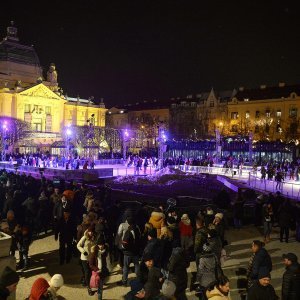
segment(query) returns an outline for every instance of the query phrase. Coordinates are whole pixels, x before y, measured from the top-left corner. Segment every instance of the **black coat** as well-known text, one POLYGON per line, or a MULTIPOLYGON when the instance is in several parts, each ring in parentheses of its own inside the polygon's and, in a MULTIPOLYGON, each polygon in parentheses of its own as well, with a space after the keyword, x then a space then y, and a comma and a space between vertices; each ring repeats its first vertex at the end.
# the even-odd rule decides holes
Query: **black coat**
POLYGON ((280 227, 290 227, 292 222, 293 216, 293 211, 291 206, 289 203, 285 202, 279 207, 278 212, 278 222, 280 227))
POLYGON ((255 282, 253 286, 249 289, 248 294, 247 300, 277 300, 278 298, 272 285, 264 286, 260 285, 259 282, 255 282))
POLYGON ((266 250, 265 248, 260 248, 256 253, 253 260, 252 271, 250 276, 252 280, 254 280, 258 279, 258 276, 260 272, 266 272, 270 273, 272 270, 272 263, 271 258, 269 254, 266 250))
POLYGON ((1 284, 0 286, 0 300, 6 300, 8 298, 10 294, 7 288, 2 286, 1 284))
POLYGON ((287 267, 286 270, 283 275, 282 286, 282 300, 297 300, 299 299, 300 291, 300 264, 299 266, 298 262, 287 267))
POLYGON ((161 267, 162 255, 163 247, 162 249, 162 244, 160 240, 156 238, 152 238, 152 239, 148 241, 145 248, 143 253, 143 257, 147 256, 151 256, 153 258, 155 267, 161 267))
POLYGON ((56 239, 59 235, 59 238, 60 242, 65 243, 70 243, 74 240, 72 239, 76 240, 76 232, 77 234, 76 225, 71 218, 67 221, 63 218, 60 220, 59 221, 55 230, 55 235, 56 239))

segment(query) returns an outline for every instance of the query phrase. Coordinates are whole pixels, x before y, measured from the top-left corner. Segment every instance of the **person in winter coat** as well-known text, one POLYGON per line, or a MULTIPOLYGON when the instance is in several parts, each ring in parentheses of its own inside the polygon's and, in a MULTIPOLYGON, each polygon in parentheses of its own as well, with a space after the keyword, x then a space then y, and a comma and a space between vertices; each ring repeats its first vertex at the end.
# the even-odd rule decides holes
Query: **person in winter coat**
POLYGON ((274 220, 273 215, 274 217, 272 205, 271 203, 268 203, 263 206, 263 216, 264 234, 264 242, 266 243, 270 242, 270 237, 274 220))
POLYGON ((42 278, 39 278, 35 280, 32 286, 30 295, 28 299, 29 300, 49 300, 52 298, 50 298, 51 296, 48 291, 49 285, 46 279, 42 278))
POLYGON ((165 216, 161 210, 159 209, 155 209, 151 214, 149 221, 149 223, 153 225, 153 226, 157 231, 157 237, 160 238, 161 234, 161 229, 163 225, 165 217, 165 216))
POLYGON ((18 273, 13 270, 9 267, 5 267, 0 277, 0 299, 2 300, 6 300, 12 292, 16 291, 16 290, 19 280, 20 279, 18 273))
POLYGON ((167 220, 167 225, 168 229, 172 232, 173 239, 172 237, 172 247, 174 248, 181 247, 181 243, 180 236, 179 226, 175 218, 173 217, 168 217, 167 220))
POLYGON ((81 254, 80 257, 82 268, 84 274, 85 283, 87 286, 89 294, 91 294, 89 283, 90 283, 91 271, 90 267, 89 266, 89 261, 91 254, 93 245, 94 246, 95 246, 94 235, 94 228, 93 226, 88 229, 87 229, 82 237, 77 244, 77 248, 81 254))
POLYGON ((223 218, 223 214, 222 213, 218 213, 214 215, 216 216, 215 217, 213 223, 214 227, 218 234, 222 242, 222 245, 224 245, 225 237, 225 226, 223 218))
POLYGON ((197 281, 199 282, 200 288, 200 289, 205 290, 212 282, 216 281, 216 267, 218 263, 218 260, 214 253, 208 253, 203 255, 202 255, 199 261, 199 264, 197 274, 197 281))
POLYGON ((123 246, 122 242, 126 231, 128 230, 129 226, 128 219, 131 220, 132 220, 132 216, 131 214, 127 216, 125 222, 124 222, 119 225, 117 233, 115 239, 115 245, 117 246, 118 254, 118 261, 121 268, 123 268, 124 255, 123 252, 123 246))
POLYGON ((183 214, 179 223, 179 229, 180 233, 181 245, 182 248, 187 251, 188 250, 192 247, 193 243, 193 228, 191 224, 191 222, 188 215, 187 214, 183 214))
POLYGON ((173 281, 176 286, 176 288, 175 297, 179 299, 186 300, 187 298, 185 292, 187 285, 188 278, 187 275, 187 269, 189 265, 189 263, 186 259, 184 250, 183 249, 178 247, 173 249, 172 254, 170 258, 168 266, 169 276, 169 280, 173 281))
POLYGON ((145 293, 145 299, 155 299, 160 295, 161 281, 163 280, 163 276, 160 270, 160 268, 155 267, 153 257, 150 256, 152 255, 148 255, 143 257, 143 261, 141 265, 141 271, 139 276, 140 280, 144 285, 145 293))
POLYGON ((255 239, 252 243, 252 250, 253 254, 249 262, 247 275, 248 279, 248 288, 252 285, 254 281, 258 279, 258 275, 261 273, 270 273, 272 270, 272 263, 271 258, 269 254, 264 247, 264 243, 260 241, 256 240, 255 239))
POLYGON ((30 228, 27 226, 22 226, 22 228, 16 234, 17 248, 18 246, 19 254, 20 258, 18 263, 17 268, 25 270, 28 268, 29 262, 28 255, 29 251, 29 247, 32 241, 32 237, 31 235, 30 228))
POLYGON ((283 254, 282 258, 286 267, 286 270, 283 275, 282 284, 282 300, 295 300, 299 299, 300 291, 300 264, 298 263, 298 259, 296 255, 293 253, 286 253, 288 254, 283 254))
POLYGON ((247 299, 248 300, 277 300, 278 298, 273 287, 270 283, 271 277, 269 273, 263 270, 259 273, 258 278, 259 279, 253 283, 252 287, 248 290, 247 299))
POLYGON ((109 274, 111 267, 110 268, 109 251, 109 247, 105 242, 105 240, 101 237, 96 241, 96 245, 92 247, 92 250, 91 255, 89 261, 89 265, 92 271, 97 272, 99 273, 99 277, 100 277, 98 284, 97 292, 98 296, 98 300, 102 300, 103 288, 104 282, 106 278, 109 274))
POLYGON ((204 251, 203 248, 204 244, 206 244, 208 237, 208 230, 205 226, 204 218, 202 217, 197 217, 196 220, 196 230, 194 244, 194 251, 196 258, 196 265, 197 269, 199 265, 199 260, 204 251))
POLYGON ((218 261, 220 260, 222 248, 222 243, 220 238, 218 235, 217 231, 214 229, 209 229, 208 232, 208 237, 207 242, 203 245, 203 249, 205 253, 212 253, 217 257, 218 261))
POLYGON ((280 228, 280 242, 283 242, 283 237, 285 234, 285 242, 288 243, 289 237, 289 232, 290 228, 293 218, 293 210, 290 203, 289 199, 285 199, 283 203, 280 206, 278 210, 278 221, 280 228))
POLYGON ((53 275, 48 283, 49 283, 48 293, 50 294, 50 299, 53 300, 59 300, 60 298, 57 294, 58 290, 64 285, 64 280, 61 274, 56 274, 54 275, 53 275))
POLYGON ((124 297, 124 300, 130 300, 145 299, 145 292, 143 284, 138 280, 136 279, 132 280, 130 282, 131 291, 127 293, 124 297))
POLYGON ((69 210, 65 210, 64 213, 63 219, 59 221, 55 231, 55 240, 59 239, 59 247, 60 265, 64 264, 64 262, 69 263, 72 257, 72 243, 76 238, 76 225, 73 221, 69 210))
POLYGON ((229 300, 231 299, 229 295, 230 288, 229 285, 229 279, 225 276, 221 276, 216 282, 214 285, 212 290, 208 289, 206 292, 207 299, 210 300, 229 300))
POLYGON ((142 259, 147 256, 151 256, 153 259, 155 268, 156 267, 161 268, 162 252, 163 251, 162 246, 161 240, 157 239, 157 231, 154 229, 153 229, 148 232, 148 241, 145 248, 144 249, 142 257, 142 259))

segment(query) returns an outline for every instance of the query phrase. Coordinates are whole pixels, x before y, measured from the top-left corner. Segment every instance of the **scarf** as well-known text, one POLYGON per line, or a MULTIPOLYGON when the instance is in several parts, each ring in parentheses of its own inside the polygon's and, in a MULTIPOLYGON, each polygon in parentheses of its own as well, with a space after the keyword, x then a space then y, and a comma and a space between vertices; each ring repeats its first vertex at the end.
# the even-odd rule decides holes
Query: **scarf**
POLYGON ((97 262, 98 268, 101 272, 103 266, 102 263, 102 256, 106 251, 105 247, 103 250, 98 249, 97 262))

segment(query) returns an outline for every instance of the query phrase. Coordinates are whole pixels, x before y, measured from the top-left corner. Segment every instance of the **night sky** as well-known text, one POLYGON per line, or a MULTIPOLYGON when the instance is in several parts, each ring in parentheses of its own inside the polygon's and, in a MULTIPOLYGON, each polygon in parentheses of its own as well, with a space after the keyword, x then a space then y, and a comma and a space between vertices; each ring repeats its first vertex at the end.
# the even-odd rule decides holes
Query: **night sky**
POLYGON ((93 95, 97 101, 102 97, 107 107, 117 104, 133 103, 153 99, 168 99, 172 97, 183 96, 209 90, 213 87, 217 90, 238 88, 239 86, 256 87, 261 84, 276 85, 280 82, 291 84, 300 83, 300 20, 297 2, 260 0, 242 1, 165 1, 161 0, 119 1, 71 1, 62 0, 58 1, 7 1, 1 4, 0 34, 3 38, 10 20, 14 20, 22 43, 29 45, 33 44, 46 74, 49 64, 53 61, 57 67, 59 84, 69 96, 87 98, 93 95))

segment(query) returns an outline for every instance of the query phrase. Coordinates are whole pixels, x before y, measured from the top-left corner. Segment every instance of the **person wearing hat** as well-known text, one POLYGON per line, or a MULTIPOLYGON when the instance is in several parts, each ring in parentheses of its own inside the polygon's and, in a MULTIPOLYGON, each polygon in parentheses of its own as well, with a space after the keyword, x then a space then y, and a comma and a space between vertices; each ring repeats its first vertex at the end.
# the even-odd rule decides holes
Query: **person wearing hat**
POLYGON ((148 231, 148 237, 147 235, 148 241, 145 248, 144 249, 142 257, 149 256, 153 257, 154 262, 154 266, 160 268, 161 266, 161 262, 163 253, 162 244, 161 240, 157 239, 157 233, 156 229, 152 228, 152 229, 148 231))
POLYGON ((222 243, 217 231, 214 229, 209 229, 208 232, 208 237, 207 242, 203 245, 203 249, 205 253, 212 253, 217 257, 218 261, 220 261, 222 248, 222 243))
POLYGON ((28 299, 29 300, 45 300, 52 299, 49 297, 51 297, 48 291, 49 285, 46 279, 42 278, 39 278, 35 280, 32 286, 30 295, 28 299))
POLYGON ((286 269, 283 275, 282 284, 282 300, 295 300, 299 299, 300 291, 300 265, 299 265, 297 256, 293 253, 288 253, 282 255, 283 262, 286 267, 286 269))
POLYGON ((0 299, 2 300, 6 300, 10 294, 16 290, 18 282, 19 282, 19 276, 16 271, 12 270, 10 267, 6 266, 3 271, 0 277, 0 299))
POLYGON ((160 286, 161 286, 160 282, 162 281, 163 277, 160 268, 155 267, 154 262, 153 256, 150 254, 143 256, 143 261, 141 265, 141 269, 139 277, 140 281, 140 282, 144 284, 145 294, 145 298, 148 299, 156 299, 156 298, 160 293, 160 286))
POLYGON ((161 229, 163 225, 165 217, 164 213, 159 209, 155 209, 151 214, 149 221, 149 223, 153 225, 153 226, 157 231, 157 237, 160 238, 161 233, 161 229))
POLYGON ((130 280, 130 285, 131 291, 126 294, 124 298, 124 300, 129 300, 144 299, 145 297, 145 292, 143 284, 139 281, 139 280, 135 279, 131 281, 130 280))
POLYGON ((187 214, 183 214, 179 223, 179 227, 181 243, 181 247, 185 250, 189 250, 193 244, 193 229, 188 215, 187 214))
POLYGON ((181 246, 180 235, 179 226, 175 218, 173 217, 168 217, 167 220, 167 226, 168 228, 172 233, 173 238, 172 243, 172 247, 174 248, 179 247, 181 246))
POLYGON ((278 300, 278 297, 275 292, 274 287, 270 284, 271 278, 271 277, 270 273, 266 270, 262 270, 259 274, 258 276, 258 280, 254 282, 252 286, 248 291, 247 300, 278 300))
POLYGON ((49 299, 53 300, 57 300, 59 299, 57 293, 60 288, 64 285, 64 280, 62 275, 60 274, 57 274, 53 275, 49 282, 48 281, 49 285, 48 292, 50 293, 52 298, 49 299))
POLYGON ((225 228, 223 218, 223 213, 216 213, 215 216, 213 223, 215 229, 218 233, 218 234, 221 239, 222 243, 222 245, 224 245, 225 237, 225 228))

